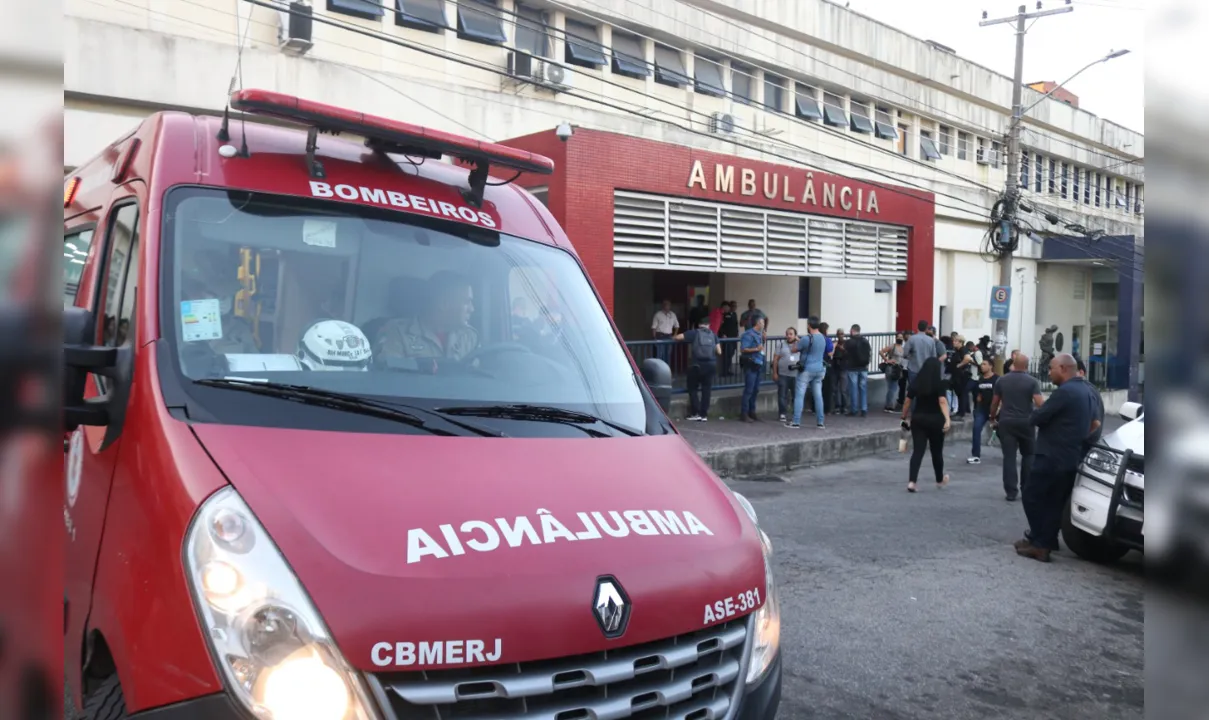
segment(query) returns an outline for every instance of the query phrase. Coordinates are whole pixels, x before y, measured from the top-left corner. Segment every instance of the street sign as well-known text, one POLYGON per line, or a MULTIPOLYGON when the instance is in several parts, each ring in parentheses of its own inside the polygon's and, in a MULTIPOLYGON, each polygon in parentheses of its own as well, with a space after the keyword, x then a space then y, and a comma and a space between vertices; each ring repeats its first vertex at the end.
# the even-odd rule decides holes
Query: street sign
POLYGON ((994 286, 992 289, 989 315, 991 320, 1007 320, 1009 316, 1011 290, 1011 286, 994 286))

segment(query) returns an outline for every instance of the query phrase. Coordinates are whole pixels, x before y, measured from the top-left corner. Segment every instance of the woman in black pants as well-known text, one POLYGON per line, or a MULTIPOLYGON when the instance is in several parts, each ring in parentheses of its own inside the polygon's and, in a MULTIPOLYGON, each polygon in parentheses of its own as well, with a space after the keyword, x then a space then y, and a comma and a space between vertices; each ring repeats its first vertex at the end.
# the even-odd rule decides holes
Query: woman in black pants
POLYGON ((902 427, 911 431, 913 442, 908 488, 908 492, 916 492, 916 485, 925 450, 930 449, 937 487, 944 487, 950 478, 944 472, 943 447, 945 434, 950 428, 950 412, 941 373, 941 361, 937 358, 929 358, 925 362, 914 382, 908 389, 906 401, 903 408, 902 427))

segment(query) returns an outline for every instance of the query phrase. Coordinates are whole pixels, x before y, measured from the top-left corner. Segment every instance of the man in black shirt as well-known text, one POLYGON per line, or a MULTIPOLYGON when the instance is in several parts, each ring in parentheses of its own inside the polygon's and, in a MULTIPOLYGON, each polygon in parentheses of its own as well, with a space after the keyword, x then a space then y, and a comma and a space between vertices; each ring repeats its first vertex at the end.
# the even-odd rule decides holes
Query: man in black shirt
POLYGON ((995 384, 990 412, 991 420, 998 433, 1003 453, 1003 484, 1006 501, 1013 502, 1018 498, 1019 489, 1023 488, 1031 471, 1035 449, 1036 432, 1031 422, 1031 411, 1042 406, 1043 398, 1039 381, 1028 373, 1029 357, 1022 353, 1016 353, 1009 372, 995 384), (1017 451, 1020 456, 1020 473, 1017 477, 1016 462, 1017 451))
MULTIPOLYGON (((723 302, 720 308, 722 312, 722 318, 718 334, 719 338, 724 339, 736 340, 740 337, 739 328, 739 317, 736 311, 738 305, 733 301, 723 302)), ((728 377, 731 373, 734 356, 737 350, 737 342, 721 343, 722 350, 720 373, 721 377, 728 377)))
POLYGON ((984 359, 979 365, 979 378, 971 383, 973 422, 972 452, 967 461, 970 464, 980 464, 982 433, 989 421, 995 388, 999 380, 990 361, 984 359))
MULTIPOLYGON (((1089 383, 1095 405, 1092 431, 1085 442, 1084 454, 1094 446, 1099 443, 1102 437, 1104 410, 1103 400, 1098 391, 1089 383)), ((1082 359, 1076 358, 1078 375, 1086 381, 1086 367, 1082 359)))
POLYGON ((849 414, 854 417, 858 414, 862 417, 866 417, 868 412, 867 388, 868 384, 868 372, 872 354, 872 350, 868 340, 861 336, 861 329, 859 324, 853 324, 851 328, 851 333, 845 344, 845 356, 847 364, 847 378, 849 386, 849 414))
POLYGON ((1070 354, 1064 353, 1054 357, 1050 363, 1050 379, 1057 387, 1043 406, 1033 411, 1030 422, 1039 429, 1034 467, 1023 490, 1024 507, 1030 528, 1028 536, 1014 544, 1019 555, 1045 562, 1050 562, 1050 554, 1058 549, 1058 536, 1063 508, 1073 487, 1078 466, 1082 459, 1085 440, 1094 429, 1095 405, 1090 385, 1078 375, 1076 361, 1070 354))

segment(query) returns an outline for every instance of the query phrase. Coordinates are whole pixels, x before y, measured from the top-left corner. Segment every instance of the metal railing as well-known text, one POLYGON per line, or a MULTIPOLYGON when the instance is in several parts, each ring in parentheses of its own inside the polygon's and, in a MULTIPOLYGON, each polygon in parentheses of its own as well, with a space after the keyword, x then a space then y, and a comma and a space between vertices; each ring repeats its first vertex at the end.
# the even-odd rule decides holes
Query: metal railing
MULTIPOLYGON (((685 341, 663 340, 634 340, 625 342, 634 359, 639 365, 648 358, 657 357, 668 363, 673 375, 673 393, 686 393, 686 380, 690 359, 689 343, 685 341)), ((717 360, 717 371, 713 384, 714 389, 742 388, 743 384, 743 373, 739 361, 739 338, 720 338, 722 357, 717 360)), ((880 375, 880 351, 885 347, 894 343, 895 333, 890 332, 876 333, 862 333, 862 337, 868 340, 872 349, 869 367, 870 375, 880 375)), ((785 342, 785 336, 766 336, 764 350, 766 361, 761 371, 760 381, 763 386, 772 384, 772 365, 775 361, 776 355, 785 342)))

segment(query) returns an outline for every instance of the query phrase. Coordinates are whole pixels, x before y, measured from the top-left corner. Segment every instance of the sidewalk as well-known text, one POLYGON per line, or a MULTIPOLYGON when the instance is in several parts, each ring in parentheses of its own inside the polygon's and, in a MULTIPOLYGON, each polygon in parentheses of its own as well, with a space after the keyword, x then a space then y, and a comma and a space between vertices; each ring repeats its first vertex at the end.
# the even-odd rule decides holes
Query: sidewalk
MULTIPOLYGON (((899 414, 885 414, 880 409, 865 418, 852 418, 844 416, 827 416, 825 429, 817 429, 813 415, 803 418, 803 428, 791 430, 778 421, 775 411, 764 413, 764 420, 757 423, 743 423, 733 419, 723 420, 712 419, 705 423, 676 420, 676 427, 719 476, 746 479, 773 478, 794 469, 851 460, 868 455, 896 449, 901 432, 899 414)), ((972 422, 955 421, 946 441, 969 445, 972 435, 972 422)))

